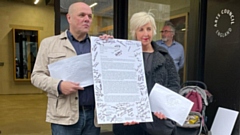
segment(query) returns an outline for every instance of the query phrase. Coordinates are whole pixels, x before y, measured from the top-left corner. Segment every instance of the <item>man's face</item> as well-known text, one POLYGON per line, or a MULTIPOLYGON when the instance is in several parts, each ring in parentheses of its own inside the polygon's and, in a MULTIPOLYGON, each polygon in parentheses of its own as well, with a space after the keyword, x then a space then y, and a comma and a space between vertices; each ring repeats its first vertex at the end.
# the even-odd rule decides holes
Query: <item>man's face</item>
POLYGON ((162 36, 162 40, 166 42, 167 41, 172 41, 173 39, 174 33, 170 26, 164 26, 161 32, 162 36))
POLYGON ((67 16, 70 27, 70 30, 74 31, 78 33, 88 33, 90 28, 90 26, 92 22, 92 11, 90 7, 86 5, 75 5, 75 8, 74 6, 73 12, 69 13, 67 16))

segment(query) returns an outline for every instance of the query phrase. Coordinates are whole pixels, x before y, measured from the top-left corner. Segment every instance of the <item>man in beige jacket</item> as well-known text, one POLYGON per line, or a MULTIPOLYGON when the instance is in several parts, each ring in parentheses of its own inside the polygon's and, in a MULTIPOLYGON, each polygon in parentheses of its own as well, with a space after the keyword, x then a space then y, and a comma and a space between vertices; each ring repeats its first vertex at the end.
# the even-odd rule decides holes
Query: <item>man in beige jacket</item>
MULTIPOLYGON (((42 40, 31 77, 31 81, 33 85, 47 92, 48 100, 46 121, 51 123, 52 135, 100 135, 100 129, 96 123, 96 118, 94 121, 94 111, 95 107, 94 92, 93 85, 86 87, 81 87, 81 84, 68 81, 59 80, 51 77, 48 69, 48 65, 54 62, 67 58, 78 55, 84 54, 90 52, 90 39, 88 35, 89 30, 92 22, 92 11, 90 7, 86 4, 82 2, 77 2, 70 5, 67 16, 67 18, 69 25, 69 29, 63 33, 57 36, 53 36, 42 40)), ((105 34, 101 38, 105 39, 113 37, 105 34)))

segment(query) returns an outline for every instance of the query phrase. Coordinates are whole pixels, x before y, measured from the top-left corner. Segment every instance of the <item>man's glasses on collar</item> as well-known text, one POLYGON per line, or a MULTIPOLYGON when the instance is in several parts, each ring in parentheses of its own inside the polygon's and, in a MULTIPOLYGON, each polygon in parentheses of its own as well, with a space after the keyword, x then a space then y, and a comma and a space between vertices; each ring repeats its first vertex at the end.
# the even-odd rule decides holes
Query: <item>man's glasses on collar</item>
POLYGON ((165 30, 163 31, 159 31, 162 33, 174 32, 172 31, 165 30))

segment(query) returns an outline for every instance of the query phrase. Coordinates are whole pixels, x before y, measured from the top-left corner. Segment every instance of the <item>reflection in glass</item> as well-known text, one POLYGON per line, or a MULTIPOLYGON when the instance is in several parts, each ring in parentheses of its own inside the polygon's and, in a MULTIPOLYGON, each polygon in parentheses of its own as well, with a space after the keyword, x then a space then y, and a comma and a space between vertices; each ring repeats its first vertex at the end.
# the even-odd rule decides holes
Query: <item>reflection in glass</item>
POLYGON ((38 31, 30 30, 25 30, 15 29, 15 59, 16 75, 16 79, 30 79, 31 73, 32 72, 36 57, 37 53, 38 45, 38 31))

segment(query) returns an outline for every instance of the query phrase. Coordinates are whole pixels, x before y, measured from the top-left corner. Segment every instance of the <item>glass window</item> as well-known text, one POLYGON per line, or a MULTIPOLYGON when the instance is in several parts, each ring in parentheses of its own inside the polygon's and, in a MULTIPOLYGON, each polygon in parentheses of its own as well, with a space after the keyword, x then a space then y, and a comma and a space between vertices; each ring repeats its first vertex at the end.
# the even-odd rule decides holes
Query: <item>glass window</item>
MULTIPOLYGON (((187 25, 188 20, 188 16, 190 9, 190 0, 129 0, 129 11, 128 16, 130 21, 130 18, 134 13, 143 11, 147 12, 149 11, 154 14, 155 20, 156 21, 157 33, 153 38, 154 41, 159 40, 160 40, 162 36, 160 31, 162 31, 163 26, 166 21, 170 21, 174 25, 175 29, 175 33, 174 40, 182 44, 184 48, 185 56, 186 59, 187 41, 187 29, 188 23, 187 25)), ((181 78, 181 82, 185 80, 186 76, 185 72, 186 68, 182 68, 179 72, 181 78)), ((128 38, 131 39, 131 35, 129 31, 128 36, 128 38)), ((185 61, 184 67, 186 67, 186 63, 185 61)))
MULTIPOLYGON (((178 1, 180 0, 133 0, 129 1, 129 15, 128 13, 129 19, 134 13, 143 11, 148 12, 148 11, 152 12, 155 16, 155 18, 157 29, 157 34, 154 38, 154 40, 162 39, 161 38, 161 34, 160 32, 163 26, 166 21, 170 21, 175 25, 176 31, 186 31, 186 27, 183 27, 183 25, 185 25, 187 20, 184 21, 186 22, 181 22, 181 24, 177 24, 180 23, 175 19, 183 16, 187 16, 190 10, 190 0, 178 1), (174 19, 174 21, 171 20, 174 19)), ((129 32, 129 39, 131 38, 129 32)), ((178 20, 181 21, 183 20, 178 20)))
POLYGON ((14 35, 14 50, 15 52, 14 57, 15 61, 14 65, 16 73, 16 75, 15 80, 20 79, 29 79, 32 72, 36 57, 38 48, 38 31, 36 30, 29 30, 17 29, 13 29, 14 35))
POLYGON ((113 0, 62 0, 60 1, 61 19, 61 32, 66 31, 64 30, 68 29, 68 23, 66 17, 67 11, 68 13, 68 8, 72 3, 81 1, 91 6, 92 8, 93 15, 93 19, 92 24, 90 29, 89 34, 93 36, 96 36, 102 33, 113 35, 113 0))

